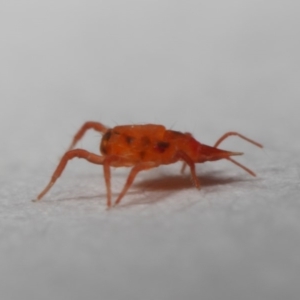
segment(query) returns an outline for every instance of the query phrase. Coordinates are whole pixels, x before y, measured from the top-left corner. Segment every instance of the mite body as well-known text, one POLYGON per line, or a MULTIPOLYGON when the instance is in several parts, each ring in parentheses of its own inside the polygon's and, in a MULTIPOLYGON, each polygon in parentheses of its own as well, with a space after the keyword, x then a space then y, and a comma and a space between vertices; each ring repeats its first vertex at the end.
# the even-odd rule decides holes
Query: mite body
POLYGON ((133 182, 136 175, 141 171, 153 168, 162 165, 166 165, 174 163, 178 161, 183 161, 182 173, 187 165, 189 166, 192 178, 196 187, 199 188, 200 184, 195 172, 195 163, 202 163, 206 161, 214 161, 222 159, 226 159, 234 163, 246 171, 253 176, 255 176, 254 172, 232 159, 231 156, 241 155, 244 153, 227 151, 218 148, 218 145, 225 139, 230 136, 235 135, 261 148, 262 145, 236 132, 229 132, 225 134, 217 141, 213 147, 205 145, 199 142, 189 133, 183 133, 171 130, 167 130, 164 126, 151 124, 143 125, 129 125, 117 126, 113 128, 108 128, 97 122, 87 122, 81 128, 74 137, 68 151, 64 154, 49 183, 43 191, 38 195, 37 200, 40 200, 49 190, 63 171, 66 165, 69 160, 76 157, 85 159, 91 163, 103 165, 105 179, 107 190, 107 206, 111 207, 111 198, 110 167, 132 167, 123 189, 115 201, 115 205, 119 203, 133 182), (101 155, 97 155, 82 149, 73 149, 77 143, 89 129, 93 129, 103 134, 100 146, 101 155))

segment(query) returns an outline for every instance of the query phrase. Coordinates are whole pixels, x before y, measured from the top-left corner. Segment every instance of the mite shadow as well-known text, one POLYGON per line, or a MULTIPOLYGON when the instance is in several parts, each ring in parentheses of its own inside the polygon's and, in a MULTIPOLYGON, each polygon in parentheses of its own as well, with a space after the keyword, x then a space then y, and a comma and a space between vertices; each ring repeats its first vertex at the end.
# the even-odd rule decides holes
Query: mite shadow
MULTIPOLYGON (((197 191, 193 183, 190 175, 185 175, 179 174, 177 175, 162 175, 158 177, 149 179, 143 180, 133 185, 134 192, 135 194, 147 192, 148 197, 143 196, 139 199, 131 200, 127 201, 119 206, 127 206, 139 204, 152 204, 161 201, 168 196, 179 191, 186 190, 193 190, 197 191), (153 191, 153 195, 149 194, 153 191)), ((246 182, 254 178, 247 178, 239 175, 235 176, 222 175, 222 172, 218 171, 212 171, 210 172, 206 172, 199 176, 197 176, 200 182, 201 189, 205 189, 207 187, 217 186, 236 183, 241 182, 246 182)))
MULTIPOLYGON (((161 201, 172 194, 184 190, 197 190, 194 185, 189 174, 179 174, 175 175, 165 174, 161 174, 153 178, 140 180, 133 184, 122 200, 119 206, 122 207, 139 204, 152 204, 161 201), (129 195, 142 195, 137 199, 129 200, 129 195), (148 196, 144 196, 146 192, 148 196)), ((202 188, 230 184, 241 182, 246 182, 253 179, 246 176, 237 175, 235 176, 228 176, 228 174, 222 175, 223 171, 210 171, 197 176, 200 182, 202 188)), ((57 199, 54 201, 81 200, 89 200, 100 199, 101 201, 106 201, 106 193, 102 193, 95 195, 86 195, 82 196, 57 199)), ((114 202, 120 191, 113 191, 112 196, 114 202)))

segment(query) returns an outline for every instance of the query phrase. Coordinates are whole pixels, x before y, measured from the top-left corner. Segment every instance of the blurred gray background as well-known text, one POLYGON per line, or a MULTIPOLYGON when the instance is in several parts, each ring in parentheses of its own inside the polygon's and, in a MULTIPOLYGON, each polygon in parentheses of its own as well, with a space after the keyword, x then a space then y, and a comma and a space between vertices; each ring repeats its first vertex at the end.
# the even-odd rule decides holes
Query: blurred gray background
MULTIPOLYGON (((0 134, 1 141, 0 224, 1 299, 298 299, 300 268, 300 210, 298 202, 300 159, 299 119, 300 39, 300 1, 234 1, 167 1, 163 0, 121 1, 54 1, 2 1, 0 5, 0 134), (157 123, 176 130, 192 132, 200 142, 211 144, 227 130, 236 130, 264 144, 266 151, 261 151, 234 138, 223 144, 226 149, 247 152, 240 161, 257 172, 259 177, 253 180, 233 165, 223 163, 198 167, 198 172, 204 186, 200 192, 192 188, 188 176, 181 178, 178 174, 179 166, 161 168, 139 176, 136 187, 124 199, 124 206, 108 213, 105 209, 105 189, 101 170, 84 162, 71 162, 61 180, 42 203, 34 204, 30 202, 45 185, 76 130, 87 120, 99 121, 107 125, 157 123)), ((97 153, 100 135, 90 132, 79 146, 97 153)), ((113 174, 115 197, 125 181, 127 169, 113 174)))

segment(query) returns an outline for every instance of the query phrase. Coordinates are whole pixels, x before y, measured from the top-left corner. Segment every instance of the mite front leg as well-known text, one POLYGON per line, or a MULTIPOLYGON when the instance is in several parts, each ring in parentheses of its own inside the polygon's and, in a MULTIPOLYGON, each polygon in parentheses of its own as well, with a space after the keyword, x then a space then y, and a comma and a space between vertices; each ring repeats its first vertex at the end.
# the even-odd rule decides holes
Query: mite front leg
POLYGON ((103 161, 103 168, 105 181, 106 185, 107 193, 107 207, 109 208, 111 205, 111 175, 110 168, 111 166, 115 167, 119 167, 124 166, 129 162, 127 160, 122 157, 115 155, 108 155, 110 156, 106 156, 103 161))
POLYGON ((111 205, 111 177, 110 166, 110 162, 111 161, 107 160, 106 161, 103 165, 103 169, 105 181, 107 193, 107 207, 110 207, 111 205))
POLYGON ((158 165, 152 162, 148 162, 144 163, 141 163, 132 168, 129 174, 126 182, 114 205, 117 205, 121 200, 124 196, 132 184, 137 174, 141 171, 150 169, 158 166, 158 165))
POLYGON ((217 148, 221 142, 225 140, 227 138, 231 136, 237 136, 241 138, 242 139, 246 140, 248 142, 253 144, 258 147, 263 148, 263 146, 259 143, 252 140, 236 132, 228 132, 226 133, 219 138, 213 147, 217 148))
POLYGON ((183 160, 185 164, 187 164, 190 168, 191 173, 193 181, 195 185, 199 190, 200 186, 200 183, 196 175, 195 168, 195 164, 193 160, 184 152, 182 151, 178 151, 176 155, 176 159, 178 159, 183 160))
POLYGON ((111 176, 110 167, 111 165, 116 166, 120 165, 121 167, 123 159, 120 157, 113 155, 110 156, 106 156, 103 162, 103 168, 106 186, 107 192, 107 207, 110 207, 111 205, 111 176))
POLYGON ((229 157, 226 157, 228 158, 224 158, 230 161, 236 165, 243 169, 247 172, 254 177, 256 177, 256 174, 251 170, 238 162, 229 157))
POLYGON ((53 174, 51 179, 47 186, 44 189, 37 197, 36 201, 40 200, 50 189, 54 184, 59 177, 60 177, 68 162, 70 160, 77 157, 78 158, 82 158, 92 163, 97 164, 103 164, 104 157, 94 154, 82 149, 74 149, 76 150, 72 150, 65 153, 56 169, 53 174))
POLYGON ((73 140, 68 150, 72 150, 80 139, 81 139, 86 132, 86 131, 90 129, 94 129, 96 131, 101 133, 105 133, 108 129, 107 127, 102 124, 98 122, 89 121, 89 122, 84 123, 80 129, 76 134, 73 139, 73 140))

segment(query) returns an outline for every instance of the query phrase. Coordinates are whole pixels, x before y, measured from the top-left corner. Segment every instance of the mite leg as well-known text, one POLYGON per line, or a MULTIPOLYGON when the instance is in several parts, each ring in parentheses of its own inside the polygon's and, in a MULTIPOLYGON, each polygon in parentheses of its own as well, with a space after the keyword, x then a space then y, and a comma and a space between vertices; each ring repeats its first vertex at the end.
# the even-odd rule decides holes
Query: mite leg
POLYGON ((181 172, 180 170, 181 174, 184 174, 187 164, 184 162, 182 163, 181 172))
MULTIPOLYGON (((185 174, 184 173, 187 165, 184 161, 181 168, 181 172, 180 170, 181 174, 185 174)), ((185 135, 189 137, 193 137, 193 136, 190 132, 186 132, 185 135)))
POLYGON ((65 153, 56 169, 53 174, 50 181, 46 187, 44 189, 37 197, 36 201, 40 200, 50 189, 54 184, 59 177, 60 177, 68 162, 70 160, 77 157, 77 158, 81 158, 85 159, 90 162, 96 164, 103 164, 104 158, 105 157, 94 154, 82 149, 74 149, 76 150, 72 150, 65 153))
POLYGON ((237 136, 249 142, 250 143, 251 143, 258 147, 263 148, 263 146, 259 143, 252 140, 236 132, 228 132, 226 133, 218 139, 214 146, 216 148, 218 147, 220 143, 230 136, 237 136))
POLYGON ((111 162, 107 161, 103 164, 103 168, 105 181, 107 193, 107 207, 110 207, 111 205, 111 180, 110 163, 111 162))
POLYGON ((236 161, 231 158, 227 157, 229 158, 225 158, 235 164, 243 169, 251 175, 255 177, 256 175, 253 171, 243 165, 236 161))
POLYGON ((178 151, 176 155, 176 158, 183 160, 185 164, 187 164, 190 168, 191 173, 194 184, 199 190, 200 187, 200 183, 196 175, 195 168, 195 164, 193 160, 184 152, 180 151, 178 151))
POLYGON ((110 207, 111 205, 111 179, 110 181, 111 176, 110 167, 112 164, 116 166, 122 166, 122 159, 124 163, 124 161, 122 158, 114 155, 113 155, 105 157, 103 163, 103 167, 105 180, 107 191, 107 207, 110 207))
POLYGON ((94 129, 96 131, 102 133, 104 133, 109 129, 102 124, 98 122, 89 121, 89 122, 84 123, 74 137, 68 149, 68 150, 72 150, 80 139, 82 138, 86 131, 90 129, 94 129))
POLYGON ((117 205, 121 200, 124 196, 133 182, 137 174, 141 171, 156 167, 158 165, 151 162, 146 162, 148 163, 141 163, 137 165, 132 168, 129 174, 126 182, 114 205, 117 205))

